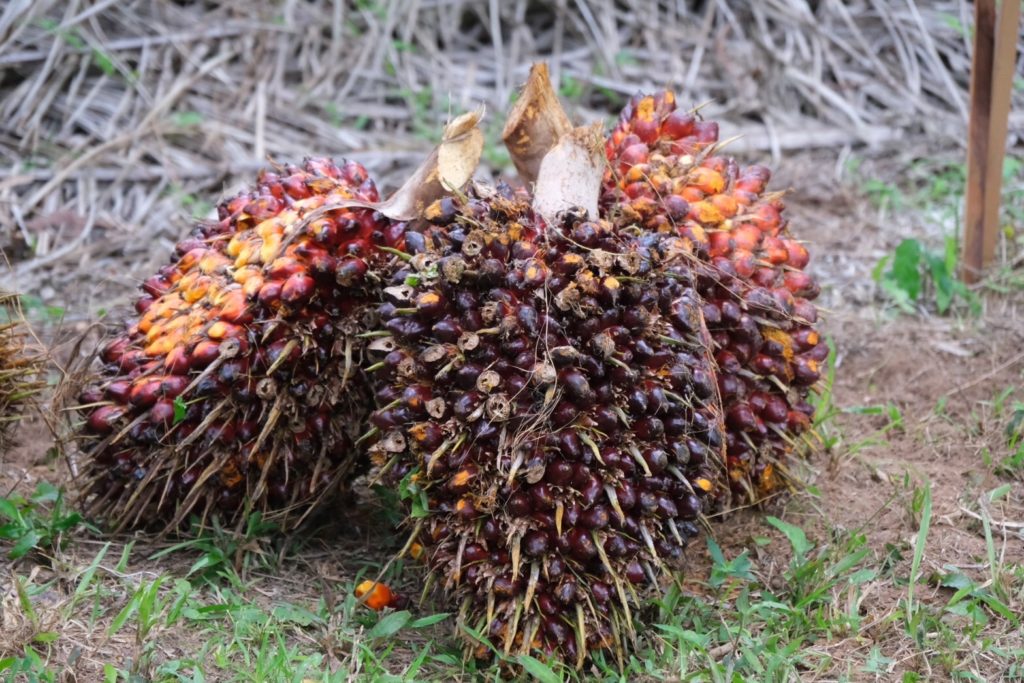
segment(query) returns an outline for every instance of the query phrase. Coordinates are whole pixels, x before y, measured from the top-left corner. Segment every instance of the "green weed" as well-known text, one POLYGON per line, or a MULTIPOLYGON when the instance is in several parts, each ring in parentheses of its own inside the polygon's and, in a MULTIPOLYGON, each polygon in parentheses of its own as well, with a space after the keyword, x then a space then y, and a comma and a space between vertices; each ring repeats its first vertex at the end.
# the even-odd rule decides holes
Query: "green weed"
POLYGON ((48 482, 40 482, 35 491, 29 498, 16 494, 0 499, 0 521, 7 520, 0 528, 0 541, 11 543, 6 556, 12 560, 22 558, 34 551, 49 553, 63 548, 67 540, 66 534, 82 523, 82 516, 77 512, 66 510, 62 491, 48 482))
POLYGON ((904 239, 892 253, 882 258, 872 271, 872 277, 895 305, 905 313, 912 314, 918 312, 916 307, 931 301, 939 314, 947 314, 956 303, 964 303, 975 316, 980 312, 980 298, 958 279, 957 241, 947 236, 943 254, 938 254, 927 249, 917 240, 912 238, 904 239))
MULTIPOLYGON (((891 254, 882 258, 873 271, 873 277, 889 300, 904 313, 914 313, 925 305, 942 315, 964 308, 976 314, 980 307, 979 296, 958 281, 958 260, 959 248, 957 235, 961 234, 964 197, 967 177, 965 164, 922 159, 907 167, 899 184, 863 176, 859 161, 852 161, 849 168, 867 199, 881 210, 917 214, 921 220, 940 225, 945 236, 939 250, 919 239, 909 238, 902 241, 891 254)), ((1003 166, 1003 190, 1000 208, 1000 224, 1003 237, 1000 265, 983 283, 983 287, 1000 292, 1016 291, 1024 287, 1024 278, 1010 266, 1012 251, 1024 248, 1024 160, 1007 156, 1003 166)))
POLYGON ((186 577, 194 576, 208 582, 226 581, 240 590, 243 586, 244 579, 253 568, 270 568, 274 556, 265 546, 267 538, 276 527, 264 521, 259 512, 253 512, 247 518, 245 527, 241 533, 221 527, 218 518, 214 517, 210 527, 201 527, 195 524, 188 540, 173 545, 151 555, 149 559, 155 560, 183 551, 197 552, 199 556, 188 570, 186 577))
MULTIPOLYGON (((52 323, 57 323, 63 320, 66 312, 64 308, 59 306, 45 304, 39 297, 32 295, 20 295, 19 300, 26 317, 30 321, 36 321, 52 323)), ((8 322, 12 320, 9 310, 5 309, 0 309, 0 322, 8 322)))
POLYGON ((5 681, 15 681, 22 680, 28 683, 54 683, 58 680, 56 672, 49 669, 45 662, 35 650, 27 645, 21 655, 0 657, 0 673, 5 681))
POLYGON ((205 120, 202 114, 196 111, 188 110, 171 113, 169 120, 175 127, 187 129, 196 127, 202 124, 205 120))
MULTIPOLYGON (((211 214, 214 208, 214 204, 200 198, 196 195, 185 190, 179 185, 172 183, 161 193, 161 197, 169 197, 175 200, 190 219, 195 220, 200 220, 205 218, 211 214)), ((186 124, 176 123, 176 125, 196 125, 188 122, 190 117, 185 117, 186 124)))
MULTIPOLYGON (((56 35, 73 49, 89 53, 92 61, 106 76, 116 76, 121 73, 110 54, 98 47, 90 47, 76 28, 67 29, 61 28, 59 22, 46 16, 38 21, 40 27, 56 35)), ((135 74, 129 74, 129 81, 134 80, 135 74)))
POLYGON ((1000 471, 1006 474, 1015 474, 1024 472, 1024 402, 1014 401, 1011 414, 1004 429, 1009 453, 999 466, 1000 471))

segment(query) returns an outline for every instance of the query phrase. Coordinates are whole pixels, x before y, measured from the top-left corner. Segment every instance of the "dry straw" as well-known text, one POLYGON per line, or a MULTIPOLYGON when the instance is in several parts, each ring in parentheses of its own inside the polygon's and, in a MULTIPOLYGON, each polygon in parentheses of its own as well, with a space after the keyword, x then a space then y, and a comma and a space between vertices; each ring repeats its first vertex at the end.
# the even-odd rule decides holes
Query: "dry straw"
MULTIPOLYGON (((0 12, 0 242, 10 254, 14 270, 0 275, 0 285, 69 298, 72 322, 131 288, 135 274, 151 271, 186 228, 189 216, 273 158, 294 161, 309 153, 354 156, 385 181, 401 176, 433 141, 424 139, 448 113, 483 105, 502 112, 534 59, 545 56, 564 95, 579 95, 573 115, 578 122, 604 119, 638 89, 670 85, 682 90, 683 104, 709 103, 707 113, 745 135, 731 151, 754 148, 781 154, 784 150, 857 144, 906 145, 911 138, 963 142, 966 114, 971 6, 959 0, 880 2, 872 0, 645 1, 577 0, 555 3, 388 0, 355 4, 256 1, 184 4, 146 1, 12 0, 0 12)), ((491 122, 484 158, 493 170, 502 163, 499 128, 491 122)), ((1024 93, 1017 91, 1011 131, 1021 131, 1024 93)))

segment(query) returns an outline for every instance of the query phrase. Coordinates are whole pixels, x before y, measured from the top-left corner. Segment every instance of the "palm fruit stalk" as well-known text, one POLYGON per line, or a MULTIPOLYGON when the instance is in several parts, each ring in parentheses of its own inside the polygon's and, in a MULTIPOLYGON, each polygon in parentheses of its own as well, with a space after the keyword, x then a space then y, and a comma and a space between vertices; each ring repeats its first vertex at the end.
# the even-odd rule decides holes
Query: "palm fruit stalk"
POLYGON ((0 292, 0 315, 4 316, 0 324, 0 455, 4 454, 11 445, 11 433, 16 422, 21 419, 24 408, 38 395, 45 385, 42 375, 43 357, 41 353, 32 350, 18 307, 18 297, 12 293, 0 292))
MULTIPOLYGON (((622 661, 644 598, 662 587, 682 565, 683 547, 697 534, 701 516, 724 479, 722 426, 708 337, 681 238, 654 233, 634 237, 595 217, 602 166, 600 130, 571 131, 543 160, 533 201, 525 191, 478 187, 466 197, 442 199, 428 210, 423 253, 413 254, 408 267, 397 273, 379 310, 383 336, 374 341, 377 411, 370 417, 379 438, 372 447, 373 478, 398 489, 406 502, 412 530, 405 548, 426 559, 431 583, 459 605, 458 623, 481 633, 505 652, 553 654, 579 667, 591 653, 609 649, 622 661)), ((467 650, 478 657, 489 651, 468 639, 467 650)))
POLYGON ((815 328, 818 316, 813 302, 820 288, 806 271, 809 251, 789 230, 781 192, 766 192, 771 171, 763 166, 741 167, 736 160, 723 154, 716 124, 678 108, 672 92, 634 97, 606 141, 607 168, 600 202, 607 218, 622 227, 677 234, 686 239, 695 258, 696 285, 714 344, 718 383, 725 411, 728 469, 736 503, 755 503, 781 491, 792 481, 796 454, 806 450, 813 409, 806 399, 819 377, 829 350, 815 328))
POLYGON ((468 179, 446 159, 455 151, 478 148, 477 113, 458 118, 446 131, 445 139, 410 182, 384 203, 361 164, 317 159, 260 175, 255 187, 219 204, 217 221, 196 226, 190 237, 178 244, 172 261, 144 283, 136 308, 139 316, 101 350, 101 376, 79 396, 85 416, 81 431, 85 459, 79 479, 90 511, 116 528, 161 524, 173 530, 195 510, 202 520, 216 512, 225 524, 243 521, 253 510, 285 529, 300 523, 317 506, 348 483, 358 470, 354 441, 368 412, 369 390, 360 369, 367 319, 396 258, 389 250, 404 248, 405 222, 431 200, 468 179))

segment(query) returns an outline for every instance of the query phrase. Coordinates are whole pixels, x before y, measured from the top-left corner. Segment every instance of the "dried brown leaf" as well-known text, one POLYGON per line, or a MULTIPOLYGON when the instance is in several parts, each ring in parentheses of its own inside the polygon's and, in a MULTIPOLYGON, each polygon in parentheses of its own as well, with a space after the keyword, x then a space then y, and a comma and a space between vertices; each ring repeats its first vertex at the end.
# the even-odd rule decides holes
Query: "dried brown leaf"
POLYGON ((523 181, 527 183, 536 181, 544 156, 573 128, 550 82, 547 64, 541 62, 533 65, 528 79, 518 99, 509 115, 502 133, 502 138, 523 181))
POLYGON ((398 190, 383 202, 364 202, 353 200, 341 202, 332 208, 359 207, 375 209, 393 220, 410 220, 420 217, 431 203, 463 187, 471 178, 476 169, 483 150, 484 137, 478 125, 482 116, 482 110, 462 114, 446 126, 441 142, 420 166, 398 190))

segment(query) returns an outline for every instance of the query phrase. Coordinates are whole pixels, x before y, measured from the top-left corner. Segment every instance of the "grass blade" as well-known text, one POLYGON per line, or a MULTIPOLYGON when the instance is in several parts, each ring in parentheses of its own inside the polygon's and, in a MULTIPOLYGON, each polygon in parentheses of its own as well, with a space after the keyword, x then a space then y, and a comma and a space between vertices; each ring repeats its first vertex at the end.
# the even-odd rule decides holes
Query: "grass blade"
POLYGON ((913 610, 914 588, 919 578, 920 568, 923 558, 932 515, 932 503, 931 486, 930 481, 923 490, 921 520, 919 530, 916 538, 914 552, 908 586, 907 605, 907 612, 906 617, 909 625, 912 618, 913 610))

